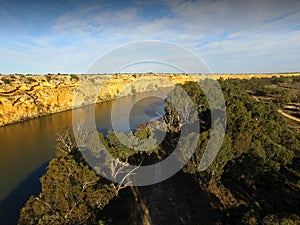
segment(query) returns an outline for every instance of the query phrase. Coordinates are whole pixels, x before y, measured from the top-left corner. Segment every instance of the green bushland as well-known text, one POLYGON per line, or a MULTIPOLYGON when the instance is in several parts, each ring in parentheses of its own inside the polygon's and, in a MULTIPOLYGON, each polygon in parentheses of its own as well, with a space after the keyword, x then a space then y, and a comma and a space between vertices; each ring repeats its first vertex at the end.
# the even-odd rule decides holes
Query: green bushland
MULTIPOLYGON (((209 168, 202 172, 197 169, 211 133, 210 109, 204 93, 196 83, 190 82, 177 86, 172 94, 179 95, 178 88, 183 87, 198 107, 197 112, 199 117, 201 130, 200 137, 195 153, 183 169, 173 177, 161 183, 145 187, 130 187, 125 184, 122 188, 100 176, 87 165, 76 145, 71 130, 61 129, 58 133, 58 141, 56 157, 50 162, 47 173, 41 178, 42 190, 39 196, 32 196, 21 211, 19 224, 146 224, 147 215, 159 224, 300 224, 300 134, 288 124, 278 110, 282 105, 290 102, 295 92, 295 82, 300 82, 300 77, 287 78, 286 77, 243 80, 237 79, 219 80, 224 96, 226 104, 227 127, 222 146, 217 156, 209 168), (258 102, 252 95, 262 97, 258 102)), ((107 135, 99 134, 99 137, 112 155, 125 162, 136 165, 148 165, 153 164, 167 157, 176 148, 183 123, 177 119, 177 112, 171 104, 167 104, 164 119, 168 124, 166 137, 160 145, 148 152, 137 152, 121 144, 114 132, 109 131, 107 135)), ((149 137, 150 126, 146 123, 127 135, 132 142, 136 141, 135 137, 142 139, 149 137)), ((210 80, 204 80, 202 85, 209 85, 210 80)), ((185 137, 187 142, 190 137, 185 137)))

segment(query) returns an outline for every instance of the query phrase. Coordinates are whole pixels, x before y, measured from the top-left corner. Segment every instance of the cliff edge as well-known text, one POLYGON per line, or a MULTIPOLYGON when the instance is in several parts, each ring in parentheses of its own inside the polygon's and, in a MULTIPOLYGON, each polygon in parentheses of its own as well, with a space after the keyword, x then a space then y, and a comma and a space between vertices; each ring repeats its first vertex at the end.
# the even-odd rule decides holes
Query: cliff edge
POLYGON ((27 75, 12 75, 0 76, 0 126, 4 126, 9 124, 63 111, 83 106, 90 103, 96 102, 100 102, 144 92, 154 91, 159 89, 173 86, 177 83, 182 83, 189 80, 193 80, 187 75, 156 75, 152 74, 146 75, 136 74, 119 74, 117 75, 27 75), (98 95, 94 95, 96 87, 98 95), (76 92, 76 102, 73 100, 76 92))
MULTIPOLYGON (((156 74, 151 73, 147 74, 124 74, 102 75, 77 75, 73 74, 69 75, 0 75, 0 126, 3 126, 37 117, 72 109, 74 107, 81 107, 87 104, 95 102, 100 102, 144 92, 154 91, 164 88, 173 86, 177 83, 183 83, 187 81, 193 81, 195 77, 199 80, 208 76, 202 75, 193 75, 193 77, 187 74, 156 74), (73 100, 76 92, 76 102, 73 100)), ((208 75, 215 79, 222 77, 225 79, 232 78, 244 78, 248 79, 253 77, 291 76, 299 74, 224 74, 217 75, 208 75)))

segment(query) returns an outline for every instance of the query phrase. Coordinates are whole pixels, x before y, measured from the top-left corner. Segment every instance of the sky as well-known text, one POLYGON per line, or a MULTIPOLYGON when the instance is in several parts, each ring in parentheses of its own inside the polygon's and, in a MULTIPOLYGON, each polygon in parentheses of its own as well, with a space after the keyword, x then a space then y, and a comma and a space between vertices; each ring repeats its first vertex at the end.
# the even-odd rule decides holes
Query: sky
MULTIPOLYGON (((294 0, 251 0, 247 1, 235 0, 204 0, 196 1, 172 0, 150 1, 134 0, 130 1, 78 0, 0 0, 0 73, 5 74, 15 73, 34 74, 61 73, 84 73, 103 56, 116 49, 120 46, 150 40, 172 43, 193 53, 209 66, 211 71, 217 73, 230 73, 293 72, 300 71, 300 0, 294 0)), ((163 68, 159 65, 154 66, 150 63, 141 63, 140 65, 131 67, 131 71, 142 72, 148 71, 161 72, 173 71, 167 66, 163 68)), ((181 60, 179 55, 174 53, 173 57, 181 60)), ((118 59, 113 58, 109 63, 113 64, 118 59)), ((136 53, 128 51, 128 57, 136 53)), ((99 68, 99 73, 104 72, 99 68)))

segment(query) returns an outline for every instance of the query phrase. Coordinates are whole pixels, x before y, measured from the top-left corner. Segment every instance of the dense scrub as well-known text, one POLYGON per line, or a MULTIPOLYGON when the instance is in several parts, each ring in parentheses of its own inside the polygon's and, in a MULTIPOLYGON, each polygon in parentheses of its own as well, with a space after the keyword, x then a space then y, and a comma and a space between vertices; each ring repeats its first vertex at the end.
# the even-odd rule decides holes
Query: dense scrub
MULTIPOLYGON (((220 80, 226 103, 227 125, 226 132, 221 149, 212 164, 204 172, 199 172, 198 166, 211 133, 210 109, 206 98, 199 86, 193 82, 188 82, 181 86, 191 97, 195 104, 199 106, 197 113, 199 117, 201 129, 200 138, 195 152, 184 168, 173 177, 159 184, 143 187, 133 187, 125 186, 121 189, 114 184, 97 175, 86 163, 79 152, 69 131, 63 130, 59 132, 59 142, 57 148, 57 157, 50 162, 47 173, 41 178, 42 190, 40 196, 32 196, 21 211, 19 224, 300 224, 300 134, 290 128, 283 116, 278 113, 279 107, 291 101, 299 102, 297 94, 288 92, 277 87, 277 93, 272 85, 284 84, 285 88, 299 81, 299 77, 287 78, 277 78, 242 80, 236 79, 220 80), (262 96, 272 95, 272 101, 258 101, 250 95, 254 94, 262 96)), ((163 119, 168 123, 167 134, 163 142, 156 148, 149 152, 135 152, 120 143, 113 132, 109 132, 107 136, 99 135, 112 154, 122 160, 137 165, 147 165, 152 164, 167 157, 175 148, 183 125, 177 118, 177 113, 172 105, 168 104, 166 108, 167 112, 163 119)), ((149 127, 146 123, 128 136, 134 140, 133 136, 144 139, 149 136, 149 127)), ((209 85, 209 80, 204 80, 203 85, 209 85)))
MULTIPOLYGON (((292 131, 287 125, 284 119, 277 111, 280 106, 273 102, 258 102, 246 92, 258 86, 259 80, 254 79, 249 81, 241 80, 234 80, 220 81, 226 101, 227 115, 227 128, 222 147, 215 160, 205 172, 198 172, 196 167, 202 156, 210 130, 203 127, 202 137, 198 150, 184 169, 185 172, 192 174, 198 179, 201 187, 209 192, 213 193, 219 199, 222 206, 222 223, 231 224, 294 224, 299 223, 300 183, 300 166, 299 162, 300 150, 299 134, 292 131)), ((188 89, 196 89, 190 83, 183 86, 188 89)), ((208 109, 200 114, 206 115, 208 109)), ((268 79, 265 83, 273 79, 268 79)))

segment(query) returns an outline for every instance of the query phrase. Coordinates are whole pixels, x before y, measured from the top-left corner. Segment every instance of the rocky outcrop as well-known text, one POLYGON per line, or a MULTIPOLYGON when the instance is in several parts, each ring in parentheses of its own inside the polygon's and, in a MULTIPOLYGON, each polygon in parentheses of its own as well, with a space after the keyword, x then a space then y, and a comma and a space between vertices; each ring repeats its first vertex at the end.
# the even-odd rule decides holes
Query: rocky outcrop
MULTIPOLYGON (((125 74, 103 75, 14 75, 0 76, 0 126, 2 126, 29 119, 50 114, 72 109, 74 107, 80 107, 95 102, 100 102, 139 93, 153 91, 172 86, 177 83, 185 83, 183 82, 194 80, 195 76, 192 77, 186 74, 150 74, 125 74), (76 101, 73 100, 76 93, 76 101)), ((227 78, 251 78, 252 76, 263 77, 280 76, 281 74, 230 75, 223 74, 221 75, 212 75, 216 80, 220 77, 227 78)), ((198 80, 207 76, 197 75, 198 80)))

